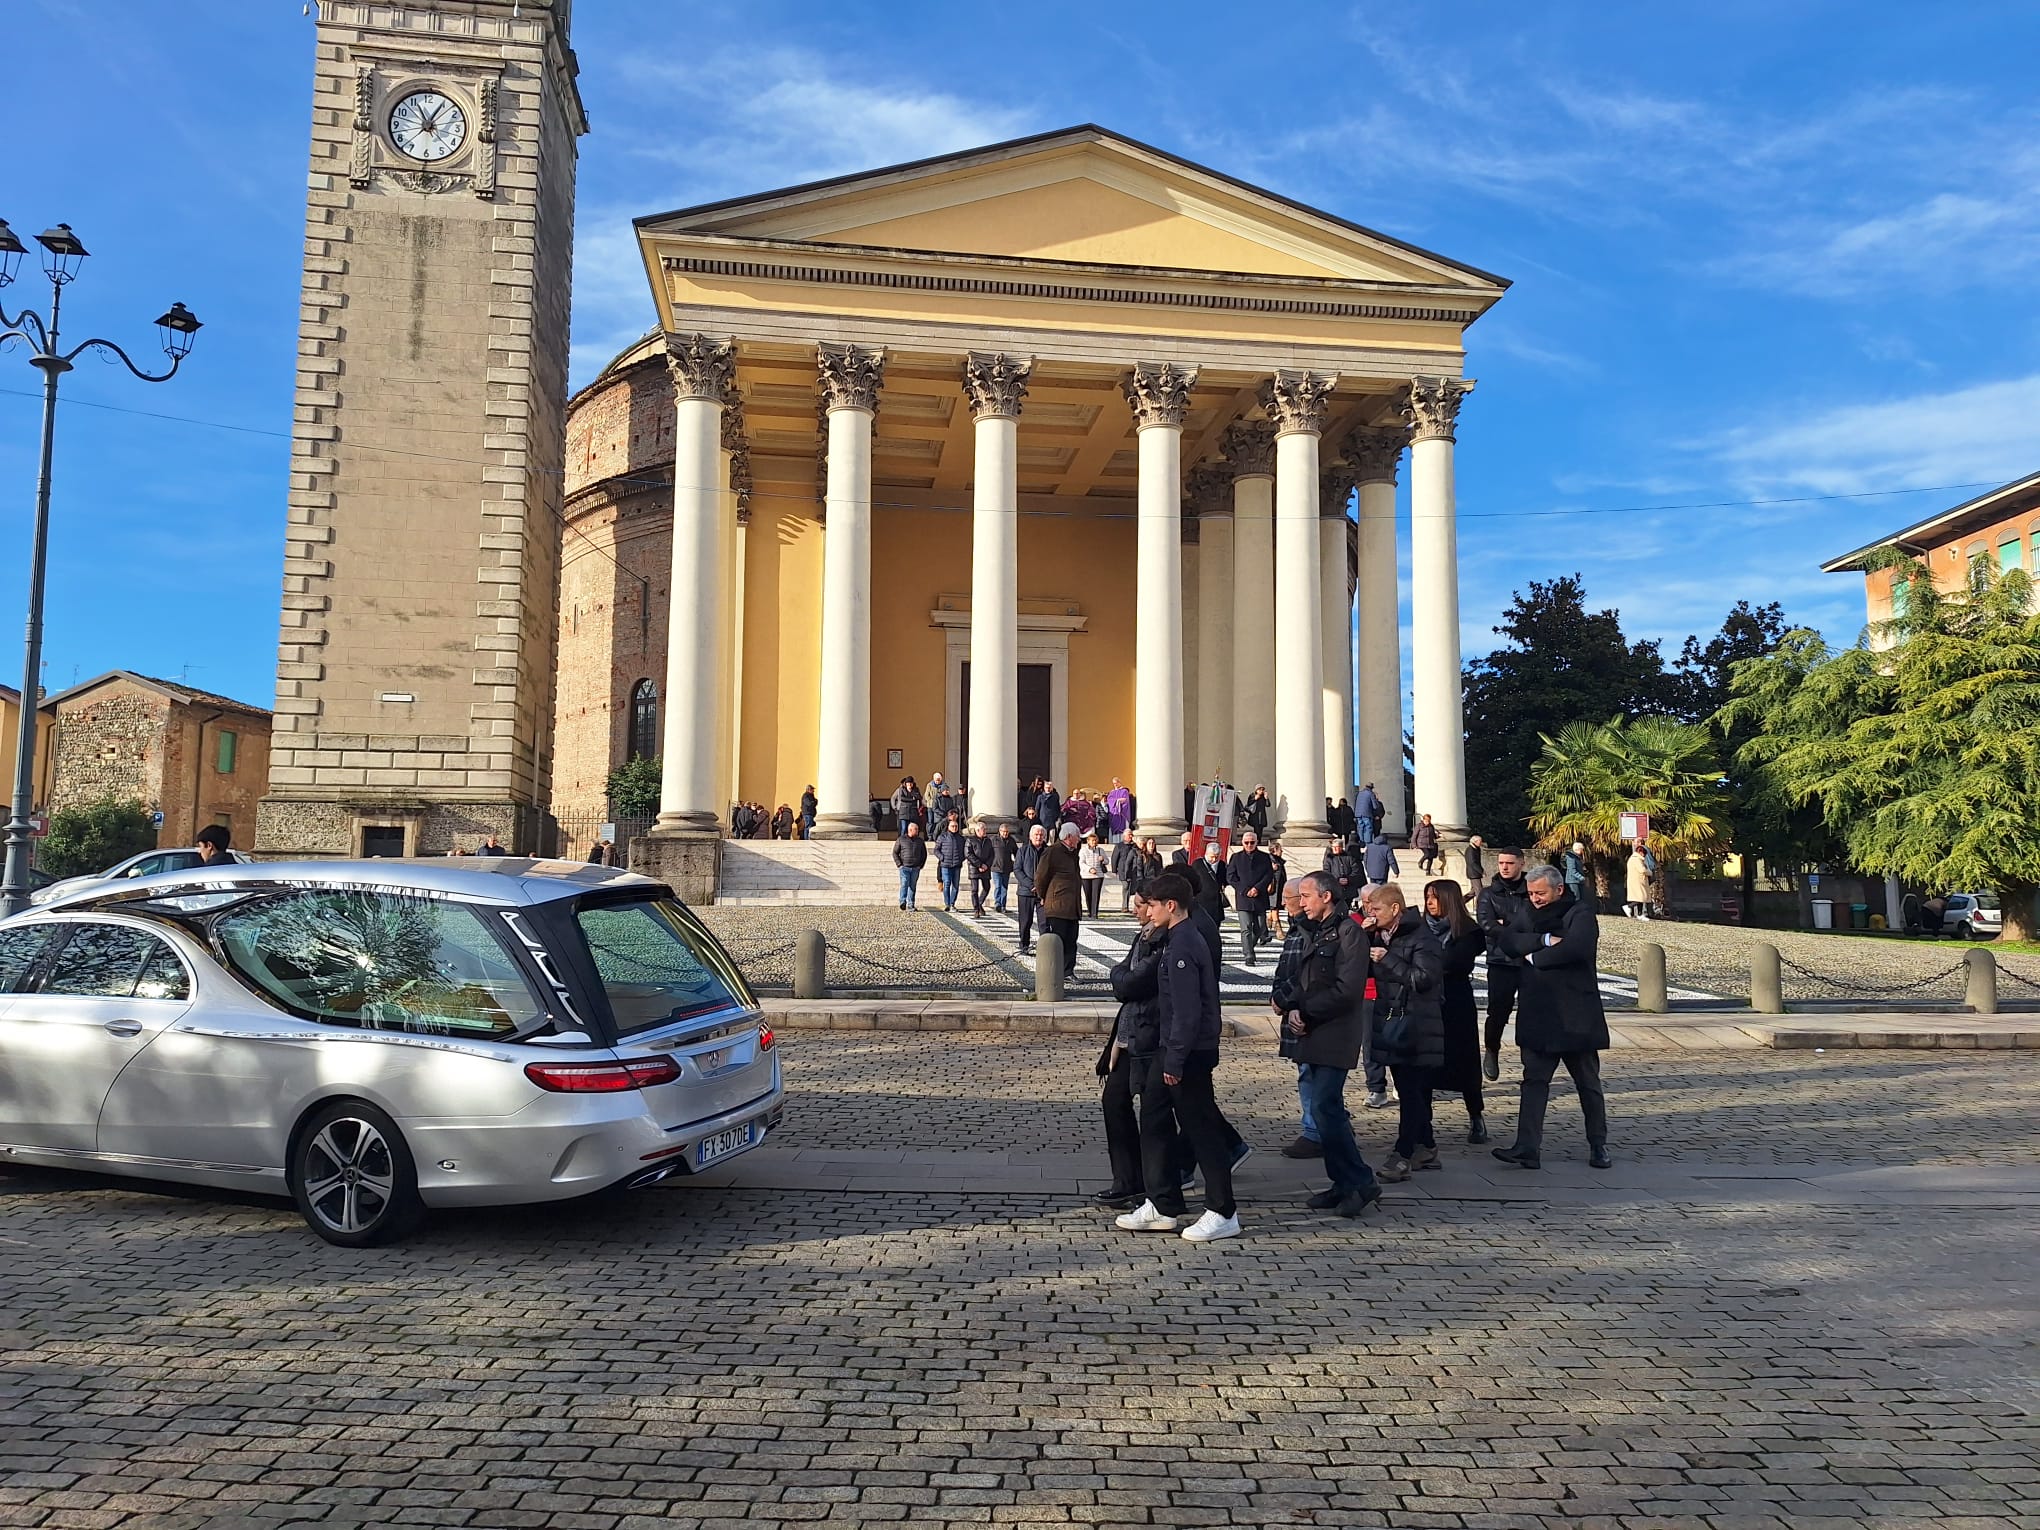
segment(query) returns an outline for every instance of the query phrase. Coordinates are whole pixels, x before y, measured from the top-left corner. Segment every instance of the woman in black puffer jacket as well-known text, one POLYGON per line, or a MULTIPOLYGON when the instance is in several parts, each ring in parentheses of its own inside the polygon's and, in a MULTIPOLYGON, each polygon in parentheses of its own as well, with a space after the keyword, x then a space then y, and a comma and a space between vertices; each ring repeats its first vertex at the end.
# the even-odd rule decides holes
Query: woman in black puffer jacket
POLYGON ((1112 1179, 1110 1186, 1093 1198, 1096 1205, 1128 1211, 1146 1198, 1133 1089, 1133 1061, 1158 1051, 1160 1027, 1159 972, 1163 942, 1151 936, 1147 926, 1147 901, 1136 893, 1131 901, 1142 927, 1110 974, 1111 988, 1120 1005, 1113 1036, 1106 1042, 1096 1065, 1102 1082, 1101 1101, 1112 1179))
POLYGON ((1446 950, 1420 913, 1406 908, 1401 888, 1391 883, 1371 887, 1364 896, 1362 925, 1371 940, 1371 970, 1378 989, 1372 1016, 1373 1052, 1393 1073, 1400 1105, 1400 1128, 1394 1151, 1377 1176, 1386 1182, 1406 1181, 1412 1171, 1439 1167, 1432 1122, 1432 1088, 1444 1060, 1443 975, 1446 950))

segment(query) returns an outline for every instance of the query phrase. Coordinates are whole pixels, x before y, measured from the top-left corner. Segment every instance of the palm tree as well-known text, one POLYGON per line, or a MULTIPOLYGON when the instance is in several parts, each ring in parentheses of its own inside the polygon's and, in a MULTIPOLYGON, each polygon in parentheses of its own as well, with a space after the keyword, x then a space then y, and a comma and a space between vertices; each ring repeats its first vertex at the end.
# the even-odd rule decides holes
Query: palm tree
POLYGON ((1661 717, 1617 718, 1602 724, 1573 723, 1556 736, 1541 735, 1544 748, 1530 775, 1531 828, 1539 834, 1539 848, 1561 851, 1575 841, 1583 842, 1599 893, 1606 899, 1622 852, 1621 814, 1646 813, 1659 864, 1658 901, 1663 901, 1662 880, 1672 862, 1714 854, 1722 848, 1718 812, 1723 790, 1722 776, 1712 757, 1712 739, 1705 727, 1661 717))

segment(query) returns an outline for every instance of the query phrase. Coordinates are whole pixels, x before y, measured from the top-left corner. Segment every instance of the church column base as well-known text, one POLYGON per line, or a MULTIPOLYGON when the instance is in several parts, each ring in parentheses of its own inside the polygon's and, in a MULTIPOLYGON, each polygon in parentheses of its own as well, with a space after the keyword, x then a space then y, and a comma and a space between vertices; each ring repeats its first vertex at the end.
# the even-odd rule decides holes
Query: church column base
POLYGON ((816 839, 873 839, 875 832, 869 812, 862 814, 850 813, 817 815, 811 836, 816 839))
POLYGON ((629 869, 669 885, 683 902, 694 904, 712 904, 718 883, 722 845, 721 837, 705 836, 686 831, 674 832, 663 823, 632 841, 629 848, 629 869))

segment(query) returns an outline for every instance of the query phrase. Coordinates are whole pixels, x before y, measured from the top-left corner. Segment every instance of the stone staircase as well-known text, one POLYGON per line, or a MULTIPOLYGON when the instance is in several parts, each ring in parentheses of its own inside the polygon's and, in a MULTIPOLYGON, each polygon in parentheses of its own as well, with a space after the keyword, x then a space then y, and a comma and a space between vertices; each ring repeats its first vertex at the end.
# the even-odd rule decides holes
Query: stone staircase
MULTIPOLYGON (((738 906, 894 906, 898 900, 898 875, 891 859, 891 839, 768 840, 725 840, 715 903, 738 906)), ((934 886, 933 866, 923 873, 923 896, 934 886)))

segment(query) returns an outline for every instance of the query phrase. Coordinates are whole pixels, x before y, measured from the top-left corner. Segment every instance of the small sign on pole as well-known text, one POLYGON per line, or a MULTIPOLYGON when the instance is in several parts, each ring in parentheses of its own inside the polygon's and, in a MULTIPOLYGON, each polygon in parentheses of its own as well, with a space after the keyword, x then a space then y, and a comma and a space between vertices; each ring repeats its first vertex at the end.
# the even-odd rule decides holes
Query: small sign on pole
POLYGON ((614 842, 617 837, 617 824, 613 822, 605 822, 600 826, 598 839, 614 842))
POLYGON ((1624 812, 1619 815, 1620 821, 1620 836, 1624 842, 1634 843, 1646 839, 1648 831, 1648 814, 1635 812, 1624 812))

